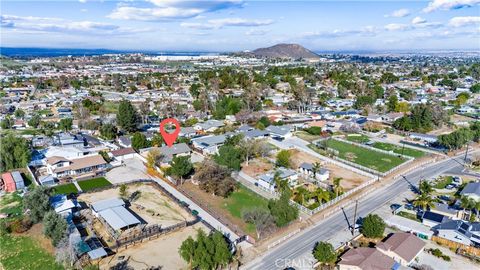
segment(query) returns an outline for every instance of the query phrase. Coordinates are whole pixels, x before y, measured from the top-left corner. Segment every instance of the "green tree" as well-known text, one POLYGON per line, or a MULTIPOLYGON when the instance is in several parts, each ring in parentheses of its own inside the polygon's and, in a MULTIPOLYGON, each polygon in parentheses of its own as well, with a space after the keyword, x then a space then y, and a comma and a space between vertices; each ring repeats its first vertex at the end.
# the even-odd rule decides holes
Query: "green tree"
POLYGON ((273 199, 269 201, 268 206, 271 213, 275 220, 275 224, 279 227, 283 227, 298 217, 298 210, 296 207, 289 204, 290 197, 291 193, 289 192, 283 192, 279 199, 273 199))
POLYGON ((34 128, 36 128, 40 125, 40 121, 41 121, 40 115, 36 114, 34 114, 28 121, 28 125, 34 128))
POLYGON ((459 149, 471 141, 475 138, 476 133, 472 132, 472 130, 468 128, 461 128, 454 131, 449 134, 445 134, 438 136, 438 143, 443 146, 449 149, 459 149))
POLYGON ((427 181, 426 180, 422 180, 419 185, 419 189, 422 194, 431 194, 432 191, 433 193, 433 188, 431 184, 427 181))
POLYGON ((276 166, 288 168, 292 167, 291 166, 291 153, 287 150, 282 150, 278 152, 276 159, 276 166))
POLYGON ((234 146, 228 144, 224 144, 226 145, 221 146, 218 151, 218 154, 215 154, 213 158, 218 164, 223 165, 229 168, 237 171, 241 169, 241 164, 243 161, 243 154, 241 150, 234 146))
POLYGON ((393 112, 394 112, 398 105, 398 97, 395 95, 391 95, 388 100, 387 106, 388 110, 388 111, 393 112))
POLYGON ((100 133, 102 137, 108 140, 112 140, 116 138, 117 132, 118 132, 117 127, 109 123, 105 124, 100 127, 100 133))
POLYGON ((192 267, 192 262, 194 258, 196 247, 196 243, 194 239, 190 236, 185 240, 183 241, 179 249, 179 253, 183 260, 184 259, 188 263, 190 270, 192 267))
POLYGON ((31 155, 30 148, 28 142, 24 138, 16 136, 12 134, 9 134, 3 137, 0 137, 0 171, 2 172, 13 169, 19 168, 26 167, 30 161, 31 155))
POLYGON ((424 193, 423 193, 416 197, 416 198, 413 202, 413 204, 414 206, 422 208, 424 211, 433 207, 436 200, 431 197, 431 195, 424 193))
POLYGON ((0 127, 3 129, 10 129, 12 128, 14 124, 14 120, 9 116, 6 116, 0 123, 0 127))
POLYGON ((193 169, 193 166, 190 160, 190 156, 177 156, 172 159, 171 168, 171 174, 179 178, 183 181, 183 178, 191 173, 193 169))
POLYGON ((475 84, 470 87, 470 91, 473 93, 480 93, 480 83, 477 83, 475 84))
POLYGON ((322 264, 332 265, 336 262, 337 258, 337 254, 331 244, 327 242, 317 242, 314 248, 312 253, 315 259, 322 264))
POLYGON ((381 82, 389 84, 393 83, 400 80, 399 79, 399 78, 392 73, 388 72, 387 72, 383 74, 382 75, 380 79, 381 82))
POLYGON ((73 121, 71 118, 64 118, 60 120, 58 124, 58 128, 64 131, 68 131, 72 129, 72 125, 73 121))
POLYGON ((137 111, 130 101, 126 100, 122 100, 119 105, 117 116, 117 122, 120 127, 125 130, 129 132, 133 132, 137 130, 137 125, 139 122, 139 117, 137 111))
POLYGON ((25 112, 21 109, 19 108, 15 111, 14 116, 17 118, 23 118, 25 116, 25 112))
POLYGON ((124 199, 128 197, 128 186, 126 184, 122 184, 121 186, 120 184, 119 191, 119 196, 124 199))
POLYGON ((51 210, 48 191, 45 187, 39 186, 34 189, 26 194, 23 199, 23 205, 25 210, 29 210, 29 217, 33 223, 37 223, 41 221, 46 213, 51 210))
POLYGON ((45 214, 45 215, 43 219, 43 230, 44 234, 52 240, 52 243, 55 247, 67 234, 67 223, 65 219, 54 211, 50 211, 45 214))
POLYGON ((231 260, 232 259, 232 255, 229 249, 228 243, 227 242, 221 232, 217 231, 215 231, 211 236, 215 249, 214 253, 213 258, 215 265, 215 269, 222 268, 226 267, 231 260))
POLYGON ((136 150, 138 150, 144 148, 150 147, 150 142, 149 142, 144 134, 139 132, 135 132, 131 139, 132 145, 132 147, 136 150))
POLYGON ((364 218, 362 222, 361 232, 365 237, 372 238, 382 238, 385 230, 385 224, 381 217, 375 214, 370 214, 364 218))

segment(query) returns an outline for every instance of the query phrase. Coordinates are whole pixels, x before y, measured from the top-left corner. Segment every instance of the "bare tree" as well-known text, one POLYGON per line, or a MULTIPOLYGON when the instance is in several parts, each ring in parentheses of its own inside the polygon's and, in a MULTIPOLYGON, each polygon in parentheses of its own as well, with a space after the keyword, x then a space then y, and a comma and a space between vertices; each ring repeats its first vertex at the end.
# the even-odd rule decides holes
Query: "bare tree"
POLYGON ((255 208, 242 213, 242 217, 244 221, 250 223, 254 224, 256 231, 258 240, 264 236, 274 231, 276 227, 275 225, 275 221, 273 217, 268 210, 261 208, 255 208))

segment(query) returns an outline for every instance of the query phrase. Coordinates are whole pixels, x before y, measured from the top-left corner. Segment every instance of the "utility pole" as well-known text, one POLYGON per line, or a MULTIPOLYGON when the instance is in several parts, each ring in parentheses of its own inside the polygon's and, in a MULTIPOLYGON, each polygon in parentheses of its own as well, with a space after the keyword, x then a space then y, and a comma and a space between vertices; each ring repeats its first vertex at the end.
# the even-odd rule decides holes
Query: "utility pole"
POLYGON ((469 143, 467 143, 467 146, 464 158, 464 165, 465 165, 467 158, 469 147, 469 143))
POLYGON ((356 235, 355 234, 356 217, 357 216, 358 200, 356 200, 355 204, 354 217, 352 225, 352 236, 356 235))

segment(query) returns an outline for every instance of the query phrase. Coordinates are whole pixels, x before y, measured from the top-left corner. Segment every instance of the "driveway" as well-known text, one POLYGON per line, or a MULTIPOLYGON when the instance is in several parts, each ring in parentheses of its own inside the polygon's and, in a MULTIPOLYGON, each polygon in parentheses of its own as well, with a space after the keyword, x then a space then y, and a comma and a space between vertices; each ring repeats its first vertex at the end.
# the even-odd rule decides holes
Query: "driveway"
POLYGON ((106 179, 114 184, 129 181, 140 179, 150 179, 151 177, 146 173, 146 169, 142 161, 136 158, 132 158, 124 160, 123 166, 118 167, 111 170, 106 174, 106 179))

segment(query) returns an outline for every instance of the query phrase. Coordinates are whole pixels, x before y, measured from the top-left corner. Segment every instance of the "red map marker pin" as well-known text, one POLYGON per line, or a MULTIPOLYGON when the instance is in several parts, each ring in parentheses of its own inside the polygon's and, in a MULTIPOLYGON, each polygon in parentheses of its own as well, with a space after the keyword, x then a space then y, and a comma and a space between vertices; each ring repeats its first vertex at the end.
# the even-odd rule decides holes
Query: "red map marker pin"
POLYGON ((168 118, 163 120, 160 124, 160 132, 162 136, 168 147, 172 147, 172 146, 176 140, 180 131, 180 126, 179 122, 176 119, 172 118, 168 118), (168 133, 165 129, 165 125, 169 123, 171 123, 175 125, 175 129, 172 133, 168 133))

